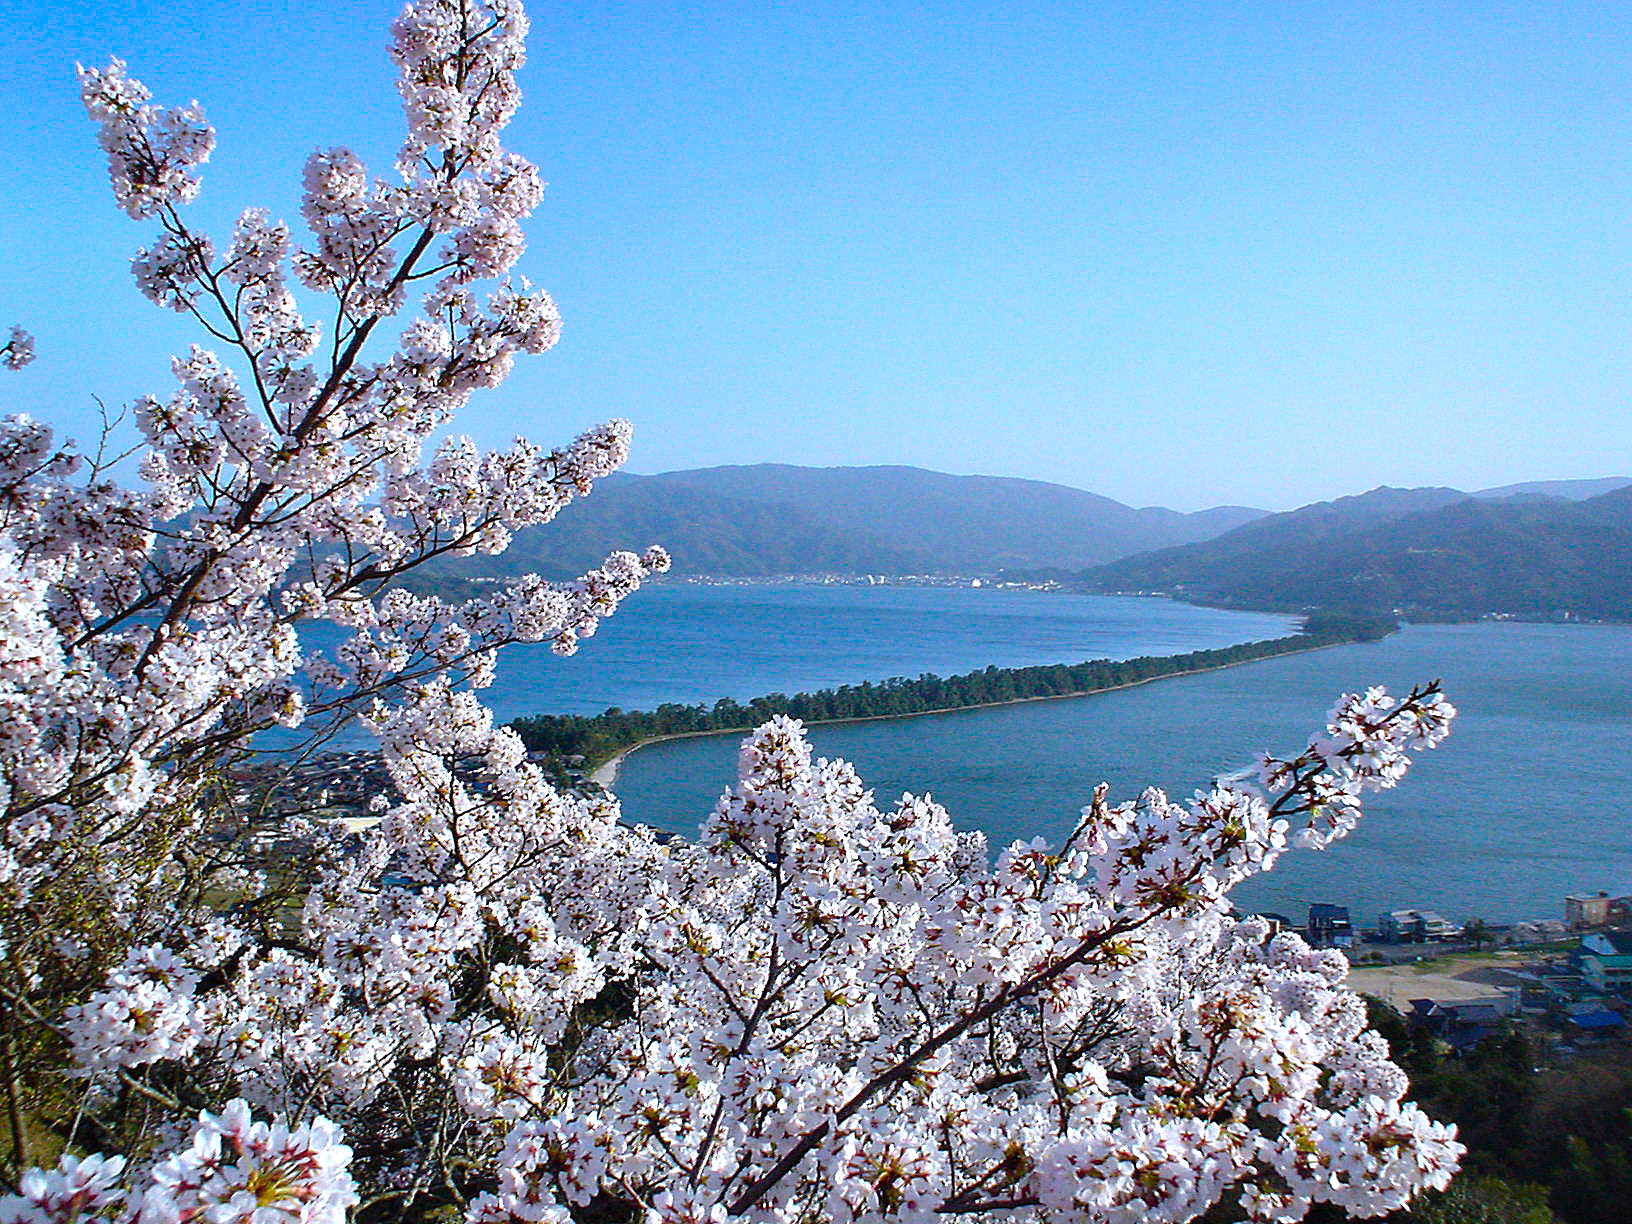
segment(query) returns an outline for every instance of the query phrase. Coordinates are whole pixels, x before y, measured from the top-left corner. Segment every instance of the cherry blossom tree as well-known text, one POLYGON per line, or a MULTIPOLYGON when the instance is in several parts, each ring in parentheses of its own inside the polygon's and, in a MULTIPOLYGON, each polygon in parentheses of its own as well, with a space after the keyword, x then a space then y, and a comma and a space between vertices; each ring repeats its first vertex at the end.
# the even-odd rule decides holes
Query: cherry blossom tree
MULTIPOLYGON (((400 581, 445 553, 502 552, 516 529, 546 522, 625 458, 630 426, 615 420, 554 451, 523 442, 493 454, 444 433, 467 399, 558 338, 551 299, 510 274, 541 187, 534 167, 499 144, 518 99, 526 20, 513 0, 414 0, 391 30, 408 132, 392 177, 378 180, 346 149, 315 152, 304 167, 304 240, 252 207, 220 249, 185 220, 215 138, 198 105, 164 108, 117 62, 79 74, 122 210, 159 228, 132 268, 148 299, 193 318, 209 339, 174 360, 175 389, 134 403, 140 482, 133 489, 23 415, 0 426, 0 764, 6 818, 0 849, 0 1048, 14 1176, 0 1221, 328 1221, 403 1217, 501 1221, 911 1221, 964 1215, 1093 1221, 1190 1220, 1220 1204, 1255 1220, 1297 1220, 1316 1202, 1377 1216, 1450 1179, 1461 1151, 1452 1132, 1422 1116, 1344 979, 1346 961, 1229 909, 1229 890, 1297 843, 1322 849, 1352 828, 1365 792, 1397 783, 1413 750, 1437 744, 1454 713, 1437 688, 1346 695, 1307 745, 1181 803, 1156 790, 1117 804, 1100 788, 1064 841, 990 849, 924 797, 880 807, 845 763, 814 759, 798 723, 776 718, 744 743, 738 779, 691 842, 620 823, 615 799, 559 791, 478 699, 506 645, 545 641, 567 654, 668 558, 620 552, 573 584, 524 577, 464 602, 414 594, 400 581), (391 784, 365 834, 292 817, 274 821, 288 853, 254 854, 231 777, 277 727, 300 751, 353 718, 375 735, 391 784), (340 643, 320 651, 296 634, 303 620, 338 626, 340 643)), ((2 361, 15 369, 34 356, 30 337, 14 328, 2 361)))

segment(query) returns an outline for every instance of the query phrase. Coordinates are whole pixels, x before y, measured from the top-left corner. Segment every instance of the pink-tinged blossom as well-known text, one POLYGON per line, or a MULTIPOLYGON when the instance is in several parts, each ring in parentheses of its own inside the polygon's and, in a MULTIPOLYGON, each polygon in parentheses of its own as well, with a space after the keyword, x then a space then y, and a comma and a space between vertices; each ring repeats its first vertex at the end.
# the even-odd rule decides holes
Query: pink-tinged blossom
POLYGON ((246 1101, 234 1099, 218 1114, 202 1113, 185 1147, 160 1161, 152 1168, 151 1181, 134 1216, 134 1224, 187 1224, 192 1220, 221 1224, 341 1224, 358 1199, 350 1172, 351 1149, 340 1142, 340 1130, 321 1117, 293 1128, 281 1120, 269 1123, 253 1121, 246 1101))
POLYGON ((114 1213, 124 1205, 126 1191, 122 1184, 125 1162, 124 1157, 92 1155, 81 1158, 65 1154, 54 1169, 28 1169, 19 1179, 17 1194, 0 1198, 0 1224, 76 1224, 114 1213))

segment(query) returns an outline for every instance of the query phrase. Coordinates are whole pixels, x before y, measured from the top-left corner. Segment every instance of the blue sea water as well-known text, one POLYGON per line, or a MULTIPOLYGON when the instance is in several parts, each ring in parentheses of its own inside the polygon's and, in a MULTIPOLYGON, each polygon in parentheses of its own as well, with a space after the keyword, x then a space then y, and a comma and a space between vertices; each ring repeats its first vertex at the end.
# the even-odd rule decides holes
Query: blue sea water
POLYGON ((1163 600, 959 587, 868 586, 785 583, 716 586, 670 583, 650 586, 631 596, 572 657, 558 658, 545 645, 519 646, 503 652, 497 678, 483 697, 504 720, 536 713, 598 713, 610 707, 649 710, 667 702, 710 704, 723 697, 745 700, 775 692, 790 693, 928 672, 947 675, 983 668, 1181 653, 1294 633, 1296 622, 1286 617, 1198 608, 1163 600))
MULTIPOLYGON (((1359 830, 1328 852, 1294 851, 1273 871, 1237 889, 1239 904, 1300 916, 1312 901, 1348 904, 1368 926, 1382 910, 1412 906, 1436 909, 1454 920, 1562 917, 1562 895, 1583 890, 1632 891, 1632 839, 1628 833, 1632 786, 1632 627, 1485 623, 1410 627, 1382 642, 1330 648, 1088 697, 883 722, 814 727, 810 733, 818 752, 850 759, 883 803, 906 791, 934 794, 964 827, 979 827, 997 843, 1039 835, 1058 839, 1102 778, 1120 798, 1153 784, 1182 795, 1249 761, 1257 750, 1295 751, 1340 693, 1380 682, 1401 691, 1414 682, 1439 677, 1460 712, 1452 737, 1420 760, 1400 788, 1373 797, 1359 830)), ((690 834, 734 774, 736 736, 657 743, 627 757, 614 785, 628 818, 690 834)), ((1182 615, 1180 606, 1139 601, 1126 607, 1155 615, 1182 615)), ((1069 649, 1051 662, 1083 655, 1069 649)))
MULTIPOLYGON (((558 657, 544 644, 514 646, 502 652, 493 685, 481 694, 501 722, 540 713, 597 714, 612 707, 641 711, 669 703, 711 705, 722 696, 740 700, 932 672, 944 676, 985 668, 1170 655, 1295 633, 1295 618, 1194 607, 1158 598, 1109 597, 1007 589, 783 582, 719 585, 654 583, 630 596, 571 657, 558 657)), ((330 649, 346 635, 333 625, 304 625, 301 639, 309 649, 330 649)), ((334 736, 332 747, 367 749, 374 741, 353 723, 334 736)), ((274 730, 261 738, 268 746, 290 742, 293 736, 274 730)))

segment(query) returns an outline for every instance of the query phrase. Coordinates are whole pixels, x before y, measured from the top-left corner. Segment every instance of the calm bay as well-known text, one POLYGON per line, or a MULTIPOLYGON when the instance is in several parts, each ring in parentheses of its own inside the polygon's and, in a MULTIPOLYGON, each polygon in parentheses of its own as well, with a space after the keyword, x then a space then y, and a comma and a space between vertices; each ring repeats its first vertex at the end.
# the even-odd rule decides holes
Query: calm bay
MULTIPOLYGON (((633 594, 572 656, 557 657, 546 644, 517 645, 502 651, 493 684, 481 694, 501 722, 540 713, 597 714, 612 707, 647 711, 667 703, 711 705, 723 696, 743 701, 776 692, 793 693, 932 672, 945 676, 985 668, 1172 655, 1296 633, 1296 618, 1196 607, 1157 598, 1129 598, 967 587, 776 582, 717 585, 657 582, 633 594)), ((310 649, 331 651, 346 635, 332 624, 302 625, 301 638, 310 649)), ((369 748, 373 738, 353 725, 333 740, 340 748, 369 748)), ((274 730, 262 740, 273 745, 289 738, 274 730)))
MULTIPOLYGON (((1130 797, 1149 784, 1183 795, 1250 761, 1257 750, 1295 751, 1341 692, 1381 683, 1401 692, 1413 682, 1441 677, 1461 717, 1445 745, 1423 756, 1399 789, 1373 797, 1359 831, 1327 852, 1291 852, 1274 871, 1237 889, 1239 904, 1300 916, 1313 900, 1350 905, 1358 922, 1372 924, 1380 910, 1411 906, 1435 909, 1458 921, 1477 916, 1494 922, 1561 916, 1564 893, 1585 890, 1632 891, 1632 846, 1623 812, 1632 793, 1632 626, 1481 624, 1412 626, 1381 642, 1322 649, 1100 695, 891 721, 813 727, 810 734, 819 753, 850 759, 883 803, 905 791, 928 792, 947 806, 960 826, 981 828, 998 845, 1016 838, 1063 836, 1098 780, 1111 783, 1113 797, 1130 797)), ((627 757, 615 786, 628 818, 689 835, 734 775, 735 735, 656 743, 627 757)), ((1050 662, 1093 655, 1087 648, 1057 653, 1050 662)), ((1143 599, 1129 607, 1160 607, 1143 599)))
POLYGON ((745 700, 774 692, 791 693, 930 672, 947 675, 984 668, 1178 654, 1295 633, 1293 618, 1195 607, 1163 599, 1112 597, 970 587, 785 583, 720 585, 659 583, 636 592, 573 656, 557 658, 546 645, 518 645, 503 652, 496 680, 482 698, 505 720, 538 713, 595 714, 612 707, 651 710, 665 703, 712 704, 721 697, 745 700))

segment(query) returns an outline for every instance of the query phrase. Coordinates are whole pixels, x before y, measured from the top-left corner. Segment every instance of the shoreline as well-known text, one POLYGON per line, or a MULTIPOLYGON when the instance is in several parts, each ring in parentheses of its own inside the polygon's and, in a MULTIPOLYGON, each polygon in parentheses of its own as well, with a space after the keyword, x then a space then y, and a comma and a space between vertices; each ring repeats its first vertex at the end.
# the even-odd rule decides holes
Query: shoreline
MULTIPOLYGON (((920 718, 1049 701, 1075 700, 1138 687, 1184 676, 1198 675, 1313 651, 1358 644, 1358 640, 1320 643, 1257 657, 1167 673, 1115 685, 1069 693, 1039 695, 937 709, 840 719, 806 720, 806 726, 844 725, 920 718)), ((610 791, 615 783, 619 768, 625 759, 636 751, 660 743, 686 739, 745 734, 754 728, 747 726, 672 733, 647 737, 621 749, 589 773, 589 780, 610 791)))

